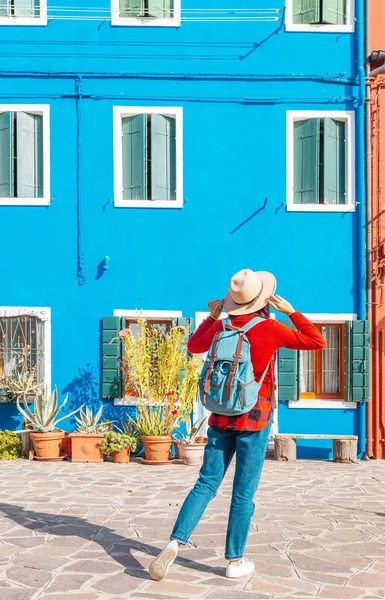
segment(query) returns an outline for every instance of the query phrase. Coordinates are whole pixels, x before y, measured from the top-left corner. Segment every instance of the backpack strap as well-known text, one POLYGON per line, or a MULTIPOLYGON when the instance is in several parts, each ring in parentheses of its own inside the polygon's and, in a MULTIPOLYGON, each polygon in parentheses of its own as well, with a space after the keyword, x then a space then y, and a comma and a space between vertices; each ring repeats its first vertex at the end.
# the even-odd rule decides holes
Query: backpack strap
POLYGON ((242 356, 241 352, 242 348, 242 345, 244 337, 244 332, 240 331, 237 344, 236 351, 234 355, 234 359, 230 368, 228 379, 226 386, 226 399, 229 400, 231 396, 231 387, 233 380, 239 361, 242 356))
POLYGON ((246 333, 256 325, 261 322, 266 320, 259 317, 256 317, 250 321, 242 328, 245 333, 246 333))

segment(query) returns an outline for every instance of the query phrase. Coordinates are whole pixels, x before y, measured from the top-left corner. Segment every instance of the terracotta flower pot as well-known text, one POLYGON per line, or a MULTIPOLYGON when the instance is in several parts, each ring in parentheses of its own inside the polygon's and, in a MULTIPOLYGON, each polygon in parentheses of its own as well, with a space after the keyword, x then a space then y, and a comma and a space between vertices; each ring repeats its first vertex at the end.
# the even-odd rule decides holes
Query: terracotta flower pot
POLYGON ((141 436, 141 440, 144 446, 145 456, 145 462, 149 464, 164 464, 170 462, 169 455, 171 448, 173 440, 171 436, 141 436))
POLYGON ((48 460, 53 459, 58 459, 60 455, 60 448, 62 440, 64 436, 64 432, 60 430, 47 433, 31 433, 30 437, 33 443, 36 457, 48 460))
POLYGON ((62 451, 66 456, 71 457, 71 438, 69 434, 65 432, 64 437, 62 440, 62 451))
POLYGON ((70 435, 72 448, 72 462, 103 462, 104 458, 101 446, 101 443, 104 436, 103 434, 90 434, 74 433, 70 435))
POLYGON ((204 452, 206 444, 197 444, 199 443, 191 444, 186 444, 180 443, 179 448, 180 456, 184 464, 191 466, 201 465, 203 461, 204 452))
POLYGON ((197 436, 195 442, 198 444, 206 444, 208 440, 208 438, 204 436, 197 436))
POLYGON ((118 452, 114 452, 112 455, 113 462, 116 463, 128 463, 130 459, 130 448, 128 447, 118 452))

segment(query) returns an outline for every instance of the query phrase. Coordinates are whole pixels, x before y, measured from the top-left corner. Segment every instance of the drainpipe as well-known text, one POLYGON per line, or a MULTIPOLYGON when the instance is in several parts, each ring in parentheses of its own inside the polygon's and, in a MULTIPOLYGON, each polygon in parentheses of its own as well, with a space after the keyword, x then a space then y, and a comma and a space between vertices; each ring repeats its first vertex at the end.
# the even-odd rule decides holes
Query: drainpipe
MULTIPOLYGON (((357 213, 358 241, 358 318, 361 319, 366 319, 366 287, 365 282, 366 260, 366 209, 365 196, 366 192, 365 185, 365 164, 363 158, 365 154, 365 99, 366 95, 365 64, 365 3, 361 0, 357 0, 356 4, 357 10, 357 57, 359 88, 357 115, 357 153, 358 163, 357 167, 358 183, 357 189, 358 195, 357 213)), ((358 457, 363 458, 365 454, 366 442, 366 403, 360 402, 358 406, 359 435, 358 440, 358 457)))
MULTIPOLYGON (((373 209, 372 204, 373 200, 372 195, 372 154, 371 149, 372 145, 371 130, 371 85, 367 78, 366 89, 366 111, 365 115, 366 123, 366 153, 365 157, 366 173, 366 196, 367 200, 366 207, 367 233, 367 253, 366 272, 367 294, 367 317, 370 321, 371 333, 370 356, 370 384, 369 401, 366 406, 367 428, 367 435, 366 456, 370 458, 373 454, 373 418, 374 390, 372 373, 373 359, 374 329, 375 324, 374 317, 371 274, 372 270, 372 221, 373 209)), ((369 56, 370 50, 371 5, 370 0, 368 0, 366 8, 366 56, 369 56)), ((367 76, 371 77, 370 68, 370 57, 368 58, 366 70, 367 76)))

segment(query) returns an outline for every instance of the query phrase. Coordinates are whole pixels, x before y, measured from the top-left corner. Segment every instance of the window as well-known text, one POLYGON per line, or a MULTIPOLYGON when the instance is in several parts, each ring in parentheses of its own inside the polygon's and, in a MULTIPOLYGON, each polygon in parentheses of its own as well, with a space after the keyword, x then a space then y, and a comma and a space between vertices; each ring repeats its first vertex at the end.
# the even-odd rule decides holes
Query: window
POLYGON ((355 210, 354 191, 354 114, 336 111, 323 112, 317 111, 306 111, 299 113, 295 111, 287 111, 287 210, 314 211, 351 211, 355 210))
POLYGON ((39 107, 19 105, 0 105, 0 204, 37 205, 44 205, 49 204, 49 107, 39 107))
POLYGON ((171 26, 176 27, 180 25, 180 0, 112 0, 112 25, 147 26, 171 26))
POLYGON ((354 32, 354 4, 353 0, 286 0, 286 30, 289 31, 350 32, 354 32))
MULTIPOLYGON (((309 351, 303 352, 281 348, 278 353, 278 397, 281 402, 288 402, 290 408, 356 408, 356 402, 365 402, 369 401, 370 383, 369 379, 370 369, 370 321, 355 320, 355 315, 342 314, 304 315, 319 328, 327 342, 327 347, 321 351, 309 351)), ((289 327, 294 328, 290 320, 284 323, 289 327)))
POLYGON ((317 328, 321 331, 323 336, 327 342, 327 347, 319 351, 306 351, 300 352, 300 399, 320 399, 324 398, 333 399, 344 399, 344 328, 343 324, 318 324, 317 328))
POLYGON ((36 372, 36 381, 47 387, 51 386, 50 377, 50 312, 48 308, 38 309, 25 309, 9 307, 0 307, 0 377, 8 377, 24 372, 36 372))
POLYGON ((182 108, 154 108, 114 107, 115 182, 115 206, 126 207, 181 208, 183 204, 182 187, 182 108))
POLYGON ((47 25, 47 5, 46 0, 1 0, 0 7, 0 25, 47 25))

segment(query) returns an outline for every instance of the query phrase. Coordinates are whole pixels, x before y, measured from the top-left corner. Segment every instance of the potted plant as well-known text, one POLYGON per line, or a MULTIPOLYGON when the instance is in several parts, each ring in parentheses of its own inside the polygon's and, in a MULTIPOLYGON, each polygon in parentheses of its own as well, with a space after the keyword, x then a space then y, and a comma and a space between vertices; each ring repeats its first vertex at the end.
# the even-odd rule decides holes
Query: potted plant
POLYGON ((130 451, 136 451, 138 444, 138 439, 134 435, 127 433, 111 431, 108 431, 104 436, 101 447, 104 455, 112 457, 114 463, 128 463, 130 458, 130 451))
POLYGON ((139 399, 135 418, 129 418, 144 445, 145 457, 144 462, 148 464, 167 464, 173 439, 171 434, 182 423, 186 421, 190 415, 196 394, 200 368, 200 362, 198 358, 189 354, 186 347, 187 328, 181 327, 171 327, 168 332, 140 318, 137 323, 135 335, 130 329, 121 330, 120 336, 124 349, 124 360, 121 365, 125 375, 125 386, 139 399))
POLYGON ((88 407, 84 410, 80 409, 79 417, 75 417, 77 424, 76 432, 71 434, 72 462, 103 462, 104 458, 102 448, 102 441, 104 436, 110 429, 111 421, 100 421, 102 415, 103 407, 102 405, 94 417, 92 410, 88 407))
POLYGON ((187 433, 184 437, 179 431, 178 434, 182 435, 182 439, 177 441, 178 453, 184 464, 193 466, 201 464, 203 460, 204 450, 207 441, 201 442, 197 440, 203 437, 198 438, 198 434, 200 430, 207 418, 206 416, 205 418, 192 424, 190 418, 186 423, 186 429, 187 433))
POLYGON ((22 442, 20 436, 16 433, 6 430, 0 432, 0 460, 9 460, 23 457, 22 456, 22 442))
POLYGON ((30 436, 35 450, 35 457, 39 460, 60 460, 64 458, 64 455, 60 456, 60 450, 61 442, 64 436, 64 432, 56 427, 60 422, 74 415, 80 410, 79 408, 64 416, 59 419, 55 420, 58 414, 64 407, 68 400, 68 394, 65 398, 61 406, 58 405, 58 395, 56 386, 54 390, 50 395, 47 391, 39 390, 34 399, 32 412, 25 397, 16 399, 17 408, 22 415, 26 426, 26 431, 30 432, 30 436))

